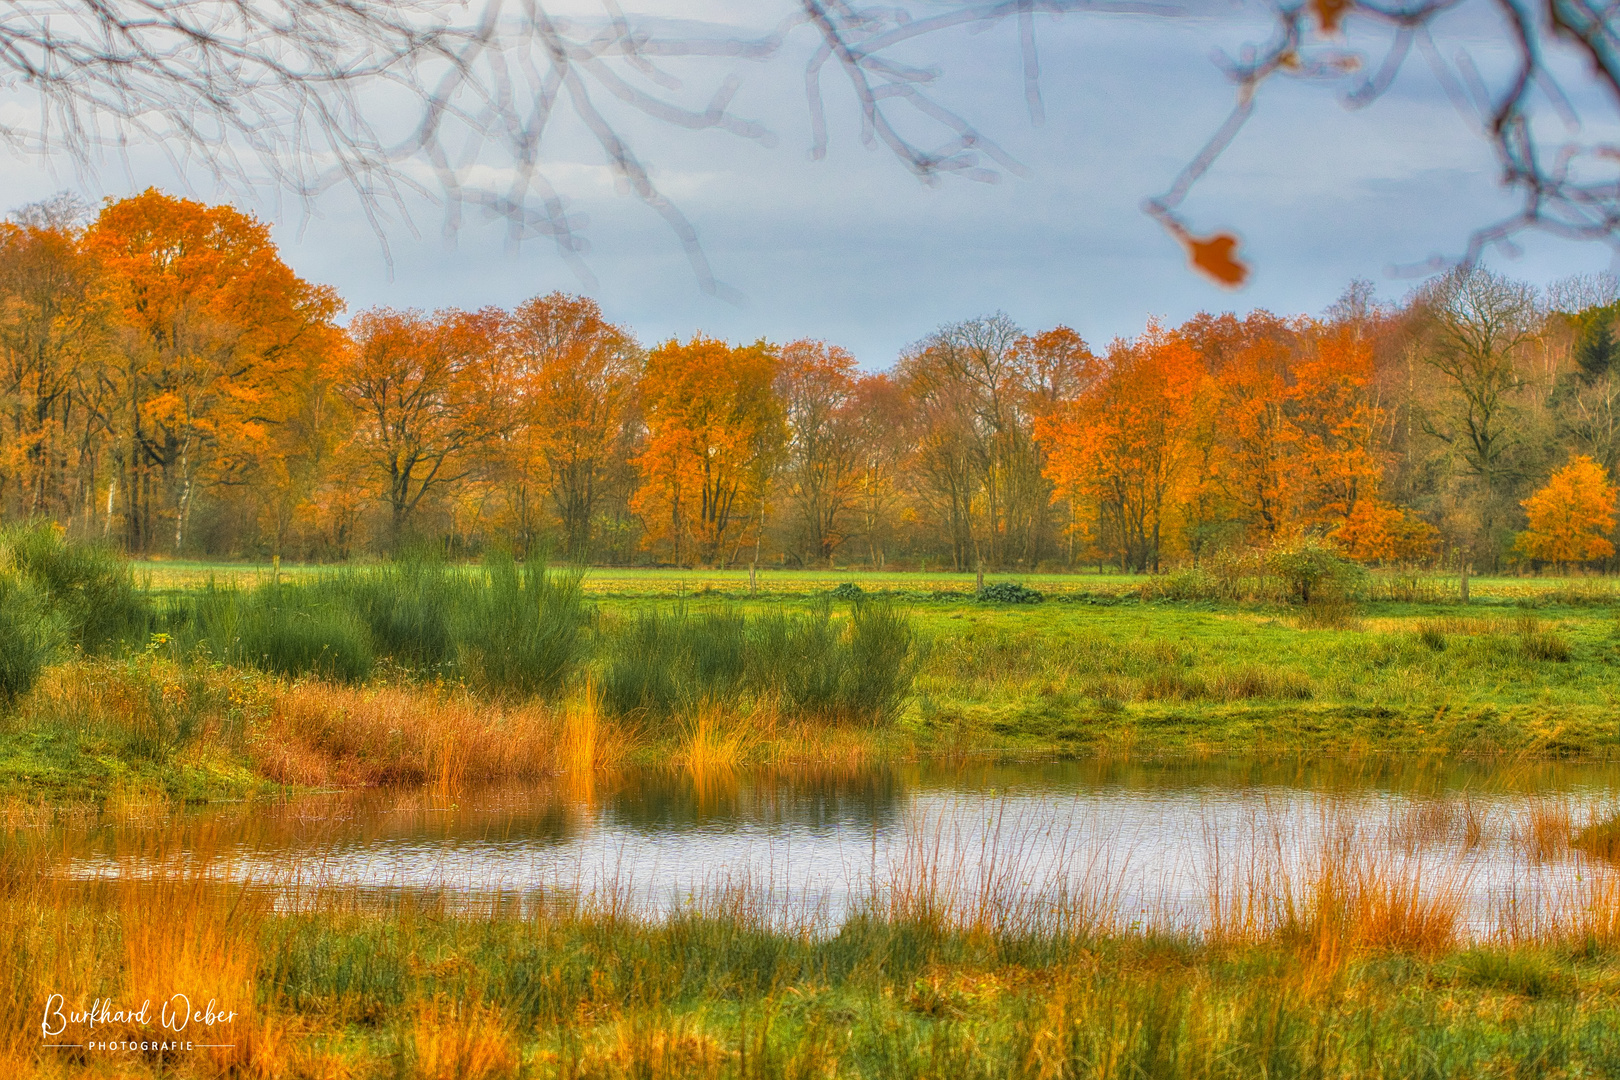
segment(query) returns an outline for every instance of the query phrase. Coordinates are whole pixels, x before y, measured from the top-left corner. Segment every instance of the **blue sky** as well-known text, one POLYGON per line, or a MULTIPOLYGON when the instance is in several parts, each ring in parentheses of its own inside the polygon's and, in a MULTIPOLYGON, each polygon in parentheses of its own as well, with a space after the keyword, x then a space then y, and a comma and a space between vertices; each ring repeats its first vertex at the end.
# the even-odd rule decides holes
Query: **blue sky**
MULTIPOLYGON (((677 69, 687 85, 674 96, 701 105, 728 71, 742 79, 733 111, 765 122, 778 137, 770 149, 720 132, 682 130, 621 113, 619 122, 660 185, 693 223, 716 276, 742 294, 735 303, 703 294, 674 235, 655 214, 620 190, 579 125, 559 125, 544 145, 544 161, 574 210, 589 216, 588 288, 543 239, 510 247, 502 223, 472 220, 447 238, 437 207, 412 205, 415 231, 396 219, 386 227, 391 262, 349 196, 334 191, 307 218, 294 206, 236 191, 233 200, 272 221, 286 260, 305 277, 337 286, 352 307, 511 304, 552 289, 588 292, 646 343, 699 331, 731 339, 822 337, 851 348, 866 368, 886 368, 903 348, 940 324, 1000 309, 1031 330, 1066 322, 1095 345, 1139 331, 1150 315, 1176 322, 1202 309, 1320 313, 1354 277, 1370 278, 1389 299, 1415 284, 1390 268, 1461 251, 1471 229, 1511 210, 1488 147, 1428 70, 1414 61, 1384 100, 1361 112, 1342 109, 1334 86, 1279 82, 1265 88, 1254 120, 1184 207, 1196 229, 1237 231, 1256 272, 1237 293, 1219 289, 1188 271, 1180 249, 1140 210, 1142 199, 1163 190, 1225 116, 1231 94, 1210 53, 1264 37, 1263 12, 1218 4, 1177 18, 1090 14, 1038 20, 1045 122, 1033 126, 1025 107, 1014 27, 930 39, 925 56, 942 70, 937 95, 1002 144, 1028 171, 993 185, 951 180, 924 187, 885 151, 862 148, 854 101, 828 77, 829 155, 812 163, 801 68, 807 37, 767 65, 706 62, 677 69)), ((93 201, 150 184, 177 188, 177 178, 159 155, 139 148, 86 178, 67 163, 0 154, 0 187, 15 206, 69 187, 93 201)), ((1531 237, 1519 259, 1492 258, 1494 267, 1538 283, 1611 267, 1608 248, 1531 237)), ((1452 24, 1446 46, 1470 49, 1489 76, 1494 57, 1490 22, 1466 12, 1452 24)), ((748 19, 748 6, 716 1, 679 10, 720 21, 748 19)), ((196 181, 194 195, 220 197, 207 181, 196 181)))

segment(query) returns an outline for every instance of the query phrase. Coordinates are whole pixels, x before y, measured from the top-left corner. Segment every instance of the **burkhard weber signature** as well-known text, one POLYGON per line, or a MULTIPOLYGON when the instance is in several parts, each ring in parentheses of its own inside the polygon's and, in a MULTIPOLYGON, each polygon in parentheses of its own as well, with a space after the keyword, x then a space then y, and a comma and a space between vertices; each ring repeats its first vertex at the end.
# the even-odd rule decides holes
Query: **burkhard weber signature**
POLYGON ((42 1039, 46 1047, 110 1051, 118 1050, 163 1051, 232 1047, 230 1026, 239 1013, 218 1005, 213 999, 197 1008, 184 993, 176 993, 154 1005, 149 998, 138 1009, 117 1005, 109 998, 95 999, 88 1008, 68 1008, 64 995, 57 993, 47 998, 41 1024, 42 1039), (151 1029, 156 1025, 154 1035, 130 1038, 127 1030, 118 1032, 120 1037, 97 1039, 98 1029, 119 1028, 151 1029))

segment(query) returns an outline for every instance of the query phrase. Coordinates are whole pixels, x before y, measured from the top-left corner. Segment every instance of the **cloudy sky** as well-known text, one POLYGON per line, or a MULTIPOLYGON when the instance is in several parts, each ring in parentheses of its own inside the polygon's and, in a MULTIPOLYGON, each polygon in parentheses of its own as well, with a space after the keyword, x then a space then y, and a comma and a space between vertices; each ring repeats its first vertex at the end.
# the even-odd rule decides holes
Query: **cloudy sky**
MULTIPOLYGON (((902 348, 942 323, 1000 310, 1032 330, 1065 322, 1095 344, 1138 332, 1151 315, 1178 321, 1202 309, 1320 313, 1354 277, 1371 278, 1386 298, 1399 298, 1415 281, 1392 268, 1462 251, 1471 230, 1511 211, 1489 148, 1422 61, 1414 60, 1382 101, 1356 112, 1339 104, 1346 85, 1278 81, 1264 88, 1255 117, 1184 207, 1195 229, 1237 231, 1255 271, 1244 290, 1227 292, 1188 272, 1181 249, 1140 209, 1143 199, 1163 190, 1225 117, 1232 96, 1212 53, 1265 38, 1264 11, 1220 4, 1172 16, 1087 13, 1036 20, 1045 123, 1030 122, 1016 23, 928 35, 896 56, 938 68, 934 97, 994 139, 1024 168, 990 185, 955 178, 924 186, 886 150, 863 147, 856 101, 830 68, 824 79, 829 145, 825 160, 813 161, 803 66, 814 36, 802 29, 769 62, 679 61, 665 65, 682 83, 666 97, 700 109, 729 74, 741 81, 731 112, 763 123, 775 136, 772 147, 719 131, 691 131, 646 118, 599 92, 605 113, 646 164, 660 189, 692 222, 715 276, 737 295, 707 296, 671 228, 618 183, 584 126, 563 112, 542 143, 542 170, 588 225, 584 279, 543 238, 512 245, 503 222, 472 218, 447 237, 442 210, 420 201, 383 226, 389 255, 349 194, 327 194, 307 216, 296 203, 234 190, 233 200, 272 221, 286 260, 305 277, 337 286, 352 308, 508 305, 553 289, 587 292, 646 342, 700 331, 730 339, 822 337, 851 348, 868 369, 889 366, 902 348)), ((68 187, 93 201, 149 185, 178 186, 163 156, 139 147, 87 177, 69 163, 0 153, 0 188, 14 207, 68 187)), ((698 36, 766 29, 793 3, 707 1, 665 6, 704 24, 649 23, 661 34, 698 36)), ((1518 259, 1492 258, 1495 267, 1536 282, 1611 267, 1608 248, 1530 237, 1518 259)), ((1503 60, 1489 16, 1466 9, 1440 29, 1441 54, 1456 59, 1465 49, 1488 80, 1503 60)), ((27 107, 16 88, 0 104, 0 121, 27 107)), ((940 129, 902 119, 923 144, 938 142, 940 129)), ((220 197, 207 179, 192 177, 193 195, 220 197)), ((1379 40, 1367 35, 1350 41, 1375 57, 1379 40)), ((484 173, 498 176, 505 163, 485 153, 484 173)))

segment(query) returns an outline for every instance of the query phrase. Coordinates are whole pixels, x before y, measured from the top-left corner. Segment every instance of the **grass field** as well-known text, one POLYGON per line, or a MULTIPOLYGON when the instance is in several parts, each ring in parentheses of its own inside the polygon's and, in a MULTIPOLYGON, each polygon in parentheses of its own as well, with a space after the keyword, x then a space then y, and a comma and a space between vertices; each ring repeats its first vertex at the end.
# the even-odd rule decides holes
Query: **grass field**
MULTIPOLYGON (((534 704, 523 723, 549 751, 631 763, 683 760, 736 764, 996 753, 1128 756, 1406 753, 1473 758, 1607 758, 1620 751, 1620 610, 1605 579, 1475 578, 1471 605, 1457 603, 1446 578, 1406 579, 1401 588, 1420 600, 1370 598, 1326 608, 1260 601, 1180 600, 1162 595, 1164 579, 1087 575, 1002 578, 1042 590, 1044 603, 979 603, 972 575, 776 571, 759 574, 751 594, 746 573, 592 570, 581 582, 588 625, 556 661, 570 704, 534 704), (830 597, 849 582, 891 603, 912 626, 911 690, 885 725, 809 722, 784 700, 740 674, 714 708, 692 711, 708 691, 698 668, 669 721, 591 712, 591 750, 561 749, 577 741, 581 695, 607 690, 612 701, 630 660, 655 680, 665 662, 631 641, 650 614, 687 612, 705 634, 703 620, 787 621, 812 629, 819 612, 830 610, 832 634, 846 633, 852 604, 830 597)), ((364 688, 354 691, 227 663, 215 631, 210 663, 198 664, 178 640, 119 659, 71 661, 59 667, 0 724, 0 798, 33 802, 101 800, 123 791, 160 790, 178 798, 235 797, 264 784, 424 779, 439 765, 398 760, 398 750, 353 745, 301 717, 322 693, 339 712, 384 687, 414 726, 478 745, 484 720, 514 714, 510 702, 479 706, 485 680, 454 665, 454 646, 436 668, 411 669, 380 657, 364 688), (304 765, 268 764, 296 726, 304 765)), ((250 589, 267 569, 225 565, 150 563, 135 568, 162 608, 185 604, 223 582, 250 589)), ((805 680, 832 660, 794 654, 806 642, 775 646, 805 680)), ((322 656, 319 622, 301 631, 301 608, 288 614, 305 655, 322 656)), ((286 567, 283 582, 313 584, 327 579, 322 567, 286 567)), ((517 767, 506 763, 473 765, 491 778, 517 767)))
MULTIPOLYGON (((1581 875, 1574 902, 1528 922, 1509 897, 1486 932, 1464 925, 1458 892, 1423 889, 1382 848, 1316 864, 1276 892, 1260 866, 1235 893, 1215 894, 1202 932, 1126 918, 1103 897, 1077 895, 1038 910, 994 896, 943 899, 941 867, 922 866, 837 926, 781 923, 745 881, 659 918, 636 918, 615 893, 477 902, 300 885, 294 896, 225 883, 209 869, 234 855, 167 832, 176 804, 378 784, 420 788, 425 805, 450 806, 471 784, 553 782, 582 808, 627 765, 659 766, 713 791, 754 763, 856 771, 877 762, 1064 754, 1127 770, 1150 758, 1256 764, 1337 757, 1486 772, 1534 789, 1537 761, 1620 755, 1620 604, 1603 579, 1475 578, 1469 606, 1446 577, 1375 576, 1357 597, 1305 604, 1258 596, 1210 598, 1172 577, 987 575, 1041 591, 1042 603, 982 602, 974 575, 778 571, 747 573, 589 570, 579 593, 473 566, 433 578, 285 566, 271 589, 268 567, 149 562, 136 567, 140 642, 60 649, 0 719, 0 1076, 509 1078, 927 1078, 1572 1077, 1620 1075, 1620 872, 1597 860, 1581 875), (179 989, 239 1014, 199 1050, 42 1047, 41 1002, 158 999, 179 989), (181 869, 155 880, 125 862, 100 880, 60 872, 86 827, 111 826, 126 855, 181 869)), ((113 1021, 90 1040, 149 1039, 149 1028, 113 1021)), ((1578 842, 1613 849, 1613 823, 1596 822, 1578 842)), ((1546 814, 1566 851, 1580 823, 1546 814)), ((1455 838, 1429 830, 1442 873, 1455 838)), ((88 628, 97 604, 62 608, 88 628)))
MULTIPOLYGON (((841 569, 796 570, 760 568, 754 576, 757 596, 811 596, 851 582, 870 592, 930 598, 934 593, 973 594, 979 578, 972 572, 890 571, 852 567, 841 569)), ((582 586, 589 595, 666 598, 701 595, 750 596, 747 566, 730 569, 642 568, 589 567, 582 572, 582 586)), ((269 563, 138 560, 131 563, 137 577, 159 593, 183 592, 212 582, 248 586, 269 580, 275 572, 269 563)), ((1620 590, 1612 580, 1596 576, 1546 576, 1470 577, 1470 599, 1483 603, 1515 603, 1549 595, 1569 594, 1620 601, 1620 590)), ((1020 582, 1054 597, 1113 596, 1126 597, 1139 594, 1155 581, 1151 576, 1081 571, 1070 573, 985 573, 985 583, 1020 582)), ((1455 599, 1460 591, 1457 575, 1435 572, 1399 573, 1391 571, 1382 577, 1419 580, 1441 600, 1455 599)), ((294 580, 333 571, 332 565, 285 563, 279 569, 280 576, 294 580)))

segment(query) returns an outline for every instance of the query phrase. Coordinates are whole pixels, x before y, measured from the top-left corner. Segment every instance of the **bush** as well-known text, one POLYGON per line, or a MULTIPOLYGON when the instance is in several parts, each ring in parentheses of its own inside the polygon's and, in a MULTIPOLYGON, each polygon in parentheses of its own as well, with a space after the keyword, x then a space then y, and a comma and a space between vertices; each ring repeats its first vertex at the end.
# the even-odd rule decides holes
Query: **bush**
POLYGON ((1332 548, 1313 537, 1274 547, 1266 556, 1266 567, 1281 579, 1290 599, 1308 604, 1317 599, 1329 597, 1347 599, 1354 595, 1365 581, 1367 571, 1340 555, 1332 548))
POLYGON ((135 586, 131 569, 121 557, 109 549, 97 545, 67 542, 53 525, 8 528, 0 542, 9 551, 13 568, 37 590, 41 600, 57 613, 66 643, 91 654, 108 652, 144 642, 149 632, 150 608, 145 595, 135 586))
POLYGON ((1042 602, 1045 598, 1041 592, 1014 582, 998 582, 986 586, 979 591, 976 598, 979 602, 988 603, 1021 604, 1033 604, 1042 602))
POLYGON ((16 574, 0 572, 0 704, 10 705, 32 688, 44 666, 50 659, 60 635, 60 625, 34 588, 16 574))
POLYGON ((857 601, 863 598, 865 593, 862 587, 854 582, 842 582, 828 593, 830 600, 845 602, 857 601))
POLYGON ((465 669, 489 689, 523 696, 558 693, 581 659, 583 647, 580 631, 586 619, 578 574, 549 575, 544 566, 519 566, 508 556, 491 558, 466 613, 469 620, 461 629, 460 637, 465 669))

